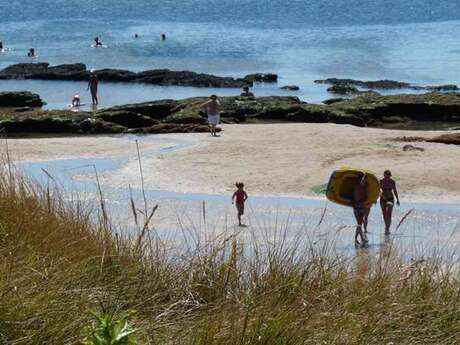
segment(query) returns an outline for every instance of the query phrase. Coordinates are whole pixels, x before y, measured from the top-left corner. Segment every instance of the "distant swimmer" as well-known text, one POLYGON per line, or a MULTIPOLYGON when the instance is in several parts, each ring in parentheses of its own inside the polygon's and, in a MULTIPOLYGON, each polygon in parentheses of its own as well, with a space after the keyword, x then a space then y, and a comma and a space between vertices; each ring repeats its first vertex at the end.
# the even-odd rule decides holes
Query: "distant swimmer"
POLYGON ((0 50, 3 50, 3 43, 4 42, 0 41, 0 50))
POLYGON ((385 235, 390 235, 390 230, 392 218, 392 215, 395 199, 396 196, 396 202, 399 207, 400 203, 399 198, 396 186, 396 182, 392 179, 392 175, 390 170, 384 170, 384 178, 380 180, 380 187, 381 191, 380 198, 380 203, 385 224, 385 235))
POLYGON ((208 117, 208 121, 210 128, 211 135, 214 137, 217 137, 216 130, 216 126, 219 124, 220 120, 220 116, 219 111, 220 103, 217 96, 215 95, 211 95, 209 100, 201 105, 202 109, 206 110, 207 115, 208 117))
POLYGON ((255 99, 255 95, 251 92, 250 91, 249 87, 248 86, 244 86, 246 87, 243 87, 243 91, 240 95, 240 97, 244 97, 250 99, 255 99))
POLYGON ((93 68, 90 72, 89 80, 87 90, 90 90, 92 99, 92 104, 94 105, 98 105, 98 99, 97 95, 98 89, 98 78, 93 68))
POLYGON ((72 99, 72 103, 71 101, 72 107, 80 107, 81 103, 80 101, 80 97, 78 93, 75 93, 72 99))
POLYGON ((135 39, 139 38, 139 36, 136 32, 134 36, 135 39))
POLYGON ((35 54, 35 50, 34 48, 30 48, 29 52, 27 54, 28 57, 33 57, 37 56, 35 54))
POLYGON ((97 35, 94 39, 95 44, 93 45, 96 47, 102 47, 103 44, 102 43, 100 40, 100 39, 97 35))
POLYGON ((366 203, 368 196, 368 186, 367 175, 364 173, 359 173, 357 180, 353 188, 353 209, 354 213, 357 223, 355 234, 355 243, 360 244, 358 238, 359 236, 361 240, 361 244, 365 244, 367 240, 363 232, 363 227, 366 234, 367 230, 368 216, 370 211, 370 207, 366 203))
POLYGON ((161 38, 163 42, 164 41, 166 40, 166 36, 163 32, 163 34, 161 34, 161 38))

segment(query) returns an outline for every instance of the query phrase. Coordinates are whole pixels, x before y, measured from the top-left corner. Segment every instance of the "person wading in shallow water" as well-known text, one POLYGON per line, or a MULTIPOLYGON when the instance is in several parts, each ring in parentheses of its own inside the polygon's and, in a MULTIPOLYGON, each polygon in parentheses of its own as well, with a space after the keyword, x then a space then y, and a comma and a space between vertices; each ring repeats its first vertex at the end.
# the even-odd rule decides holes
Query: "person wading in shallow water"
POLYGON ((390 170, 384 170, 384 178, 380 180, 380 187, 381 191, 380 198, 380 203, 385 224, 385 235, 390 235, 390 230, 392 218, 392 214, 394 205, 395 197, 398 207, 400 203, 395 181, 391 177, 392 175, 390 170))
POLYGON ((94 70, 91 70, 90 73, 88 85, 87 90, 90 90, 92 98, 92 104, 94 105, 98 105, 98 99, 97 95, 98 89, 98 79, 96 74, 94 70))
POLYGON ((216 127, 219 123, 220 119, 219 111, 220 103, 216 95, 211 95, 209 100, 201 105, 201 108, 207 112, 209 127, 210 125, 210 131, 212 136, 217 137, 216 131, 216 127))
POLYGON ((102 42, 101 42, 99 37, 97 35, 94 39, 94 47, 100 47, 102 46, 102 42))
POLYGON ((365 244, 367 240, 364 234, 367 233, 367 229, 368 217, 370 211, 370 207, 366 203, 368 196, 368 188, 367 175, 363 173, 359 173, 358 177, 353 189, 353 207, 354 215, 356 219, 357 223, 355 234, 355 243, 360 244, 358 238, 360 236, 361 244, 365 244), (364 233, 363 232, 363 226, 364 228, 364 233))
POLYGON ((241 218, 244 214, 245 201, 249 198, 247 194, 244 190, 244 183, 240 182, 239 182, 234 185, 237 187, 237 191, 235 191, 232 197, 232 204, 236 205, 238 221, 240 227, 244 227, 245 225, 241 222, 241 218))

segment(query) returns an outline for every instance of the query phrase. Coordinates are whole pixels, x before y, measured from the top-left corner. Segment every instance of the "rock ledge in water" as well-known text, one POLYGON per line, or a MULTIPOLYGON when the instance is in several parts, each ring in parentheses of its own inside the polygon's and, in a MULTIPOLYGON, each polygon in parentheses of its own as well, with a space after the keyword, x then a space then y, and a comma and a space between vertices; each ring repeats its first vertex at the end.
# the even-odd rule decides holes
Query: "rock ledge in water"
MULTIPOLYGON (((255 82, 277 82, 277 74, 254 74, 241 78, 224 77, 207 74, 188 71, 173 71, 166 69, 162 69, 150 70, 137 73, 125 70, 113 69, 103 69, 95 71, 100 81, 142 83, 169 86, 213 87, 218 88, 241 88, 248 85, 250 86, 255 82)), ((0 71, 0 79, 32 79, 55 80, 68 80, 77 81, 88 80, 89 74, 85 64, 80 63, 51 66, 47 63, 20 63, 8 67, 0 71)))

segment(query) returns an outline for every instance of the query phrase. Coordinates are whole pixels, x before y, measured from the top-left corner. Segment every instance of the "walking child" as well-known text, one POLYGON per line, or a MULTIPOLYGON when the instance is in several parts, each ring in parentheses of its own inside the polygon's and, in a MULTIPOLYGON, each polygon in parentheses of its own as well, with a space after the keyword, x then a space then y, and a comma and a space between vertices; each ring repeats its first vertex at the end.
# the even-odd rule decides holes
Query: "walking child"
POLYGON ((234 185, 238 188, 237 189, 232 196, 232 204, 236 205, 239 226, 244 226, 241 221, 242 214, 243 216, 244 214, 244 210, 245 202, 248 198, 247 194, 244 190, 244 183, 240 182, 239 182, 234 185))
POLYGON ((80 97, 78 93, 75 93, 72 99, 72 103, 71 101, 72 107, 76 108, 74 107, 80 107, 81 103, 80 101, 80 97))

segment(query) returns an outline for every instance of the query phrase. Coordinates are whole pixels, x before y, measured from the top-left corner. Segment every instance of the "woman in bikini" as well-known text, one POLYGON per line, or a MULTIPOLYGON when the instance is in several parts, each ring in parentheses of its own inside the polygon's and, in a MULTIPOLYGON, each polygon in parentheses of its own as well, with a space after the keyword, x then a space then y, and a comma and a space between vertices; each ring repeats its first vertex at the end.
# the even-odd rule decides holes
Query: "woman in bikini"
POLYGON ((400 203, 395 181, 391 177, 392 175, 389 169, 384 172, 384 178, 380 180, 380 187, 381 191, 380 198, 380 203, 385 224, 385 235, 390 235, 390 230, 395 197, 398 207, 400 203))

